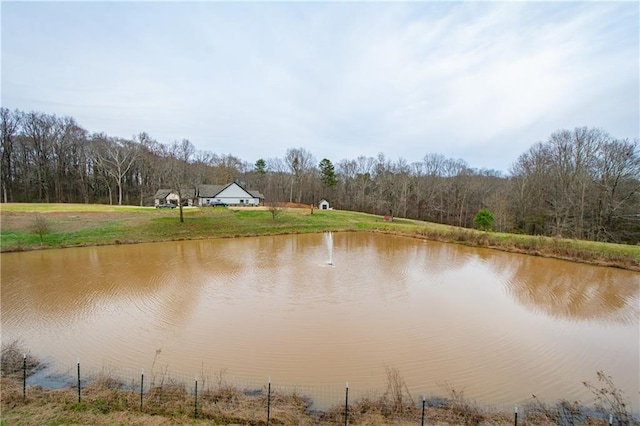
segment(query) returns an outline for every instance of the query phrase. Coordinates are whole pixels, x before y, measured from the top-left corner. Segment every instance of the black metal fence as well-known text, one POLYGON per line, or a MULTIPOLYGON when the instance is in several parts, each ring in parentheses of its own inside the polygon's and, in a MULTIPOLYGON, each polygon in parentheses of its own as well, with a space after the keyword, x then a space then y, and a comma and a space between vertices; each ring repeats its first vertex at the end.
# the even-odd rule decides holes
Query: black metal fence
POLYGON ((448 410, 464 419, 471 414, 484 415, 501 412, 503 421, 511 416, 514 425, 540 415, 555 416, 554 421, 559 424, 573 424, 590 416, 595 416, 609 424, 630 424, 628 419, 618 419, 612 414, 596 413, 582 407, 571 413, 556 411, 552 413, 540 403, 536 405, 530 401, 523 401, 512 407, 497 406, 480 408, 475 404, 458 398, 446 398, 421 396, 417 399, 409 394, 406 388, 394 391, 389 389, 377 393, 365 390, 355 390, 346 382, 344 387, 278 385, 269 377, 262 383, 230 377, 223 371, 215 372, 205 372, 192 376, 171 372, 166 368, 159 371, 129 370, 121 368, 81 368, 80 359, 74 366, 64 366, 59 363, 48 362, 43 368, 29 369, 25 354, 21 371, 23 400, 28 403, 29 390, 34 387, 74 389, 77 394, 77 402, 88 404, 97 403, 96 390, 105 389, 119 392, 127 398, 121 405, 125 409, 159 414, 168 407, 179 407, 182 412, 190 411, 193 417, 216 418, 224 417, 225 410, 237 410, 242 404, 255 421, 269 425, 272 421, 273 410, 297 410, 306 414, 325 417, 337 424, 348 425, 363 409, 363 404, 378 404, 378 410, 403 417, 424 425, 430 410, 448 410))

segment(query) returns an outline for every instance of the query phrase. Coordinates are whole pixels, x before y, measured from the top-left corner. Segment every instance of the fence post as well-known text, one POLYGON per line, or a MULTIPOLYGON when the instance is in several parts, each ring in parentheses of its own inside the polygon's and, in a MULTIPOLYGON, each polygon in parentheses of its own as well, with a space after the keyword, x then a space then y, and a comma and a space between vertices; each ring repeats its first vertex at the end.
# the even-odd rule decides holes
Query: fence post
POLYGON ((197 396, 198 384, 197 377, 196 375, 195 382, 195 392, 194 411, 194 418, 197 418, 198 414, 197 409, 197 396))
POLYGON ((268 386, 267 405, 267 425, 271 424, 270 423, 270 400, 271 388, 271 384, 270 375, 268 378, 268 386))
POLYGON ((142 412, 143 408, 143 396, 144 378, 144 369, 142 369, 141 376, 140 396, 140 409, 142 412))
POLYGON ((27 353, 23 354, 23 400, 26 400, 26 361, 27 355, 25 354, 27 353))
POLYGON ((77 381, 78 399, 78 403, 81 403, 81 385, 80 366, 80 362, 78 357, 77 364, 77 381))
POLYGON ((346 382, 345 403, 345 412, 344 416, 345 426, 348 426, 348 398, 349 386, 348 382, 346 382))
POLYGON ((518 422, 518 407, 516 404, 514 407, 514 426, 517 426, 518 422))
POLYGON ((424 426, 425 412, 425 407, 426 399, 424 395, 423 394, 422 401, 422 406, 421 425, 424 426))

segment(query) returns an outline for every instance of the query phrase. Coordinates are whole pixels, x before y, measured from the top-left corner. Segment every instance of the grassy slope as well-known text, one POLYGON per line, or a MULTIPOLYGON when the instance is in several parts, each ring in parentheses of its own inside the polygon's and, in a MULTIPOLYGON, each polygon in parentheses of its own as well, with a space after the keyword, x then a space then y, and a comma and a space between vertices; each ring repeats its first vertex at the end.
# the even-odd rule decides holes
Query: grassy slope
POLYGON ((179 223, 179 210, 157 209, 146 207, 63 204, 1 204, 0 209, 1 226, 0 251, 16 251, 43 248, 57 248, 84 245, 96 245, 226 237, 333 231, 346 231, 363 230, 394 233, 427 239, 565 259, 582 262, 640 270, 640 247, 624 245, 499 233, 487 233, 431 223, 405 219, 396 219, 392 222, 386 222, 379 216, 353 212, 332 210, 328 211, 304 209, 283 209, 274 221, 269 210, 258 208, 188 208, 184 209, 185 223, 179 223), (50 233, 44 236, 44 245, 40 244, 40 237, 32 231, 33 219, 37 213, 45 217, 50 226, 50 233))

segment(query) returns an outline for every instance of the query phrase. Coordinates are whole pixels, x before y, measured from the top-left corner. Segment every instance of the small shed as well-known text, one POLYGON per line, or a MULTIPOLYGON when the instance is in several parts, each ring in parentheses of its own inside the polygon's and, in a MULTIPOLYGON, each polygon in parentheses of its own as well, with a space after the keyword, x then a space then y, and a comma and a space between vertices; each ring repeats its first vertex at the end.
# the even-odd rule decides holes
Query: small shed
POLYGON ((329 203, 327 200, 323 199, 319 202, 319 204, 318 208, 321 210, 327 210, 331 207, 329 207, 329 203))

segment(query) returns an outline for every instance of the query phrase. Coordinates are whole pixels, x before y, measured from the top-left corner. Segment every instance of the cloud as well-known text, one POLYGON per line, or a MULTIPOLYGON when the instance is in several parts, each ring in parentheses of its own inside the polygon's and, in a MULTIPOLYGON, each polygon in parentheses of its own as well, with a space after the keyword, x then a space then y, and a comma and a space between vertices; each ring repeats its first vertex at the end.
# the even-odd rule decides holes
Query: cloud
POLYGON ((638 4, 628 3, 197 3, 4 3, 2 22, 3 47, 2 106, 72 115, 88 129, 126 137, 143 130, 163 142, 187 137, 200 149, 233 154, 251 162, 261 157, 283 156, 287 148, 303 146, 319 158, 341 159, 384 154, 417 162, 430 151, 464 159, 473 166, 505 169, 527 148, 557 129, 584 125, 601 127, 619 137, 638 137, 639 94, 638 79, 638 4))

